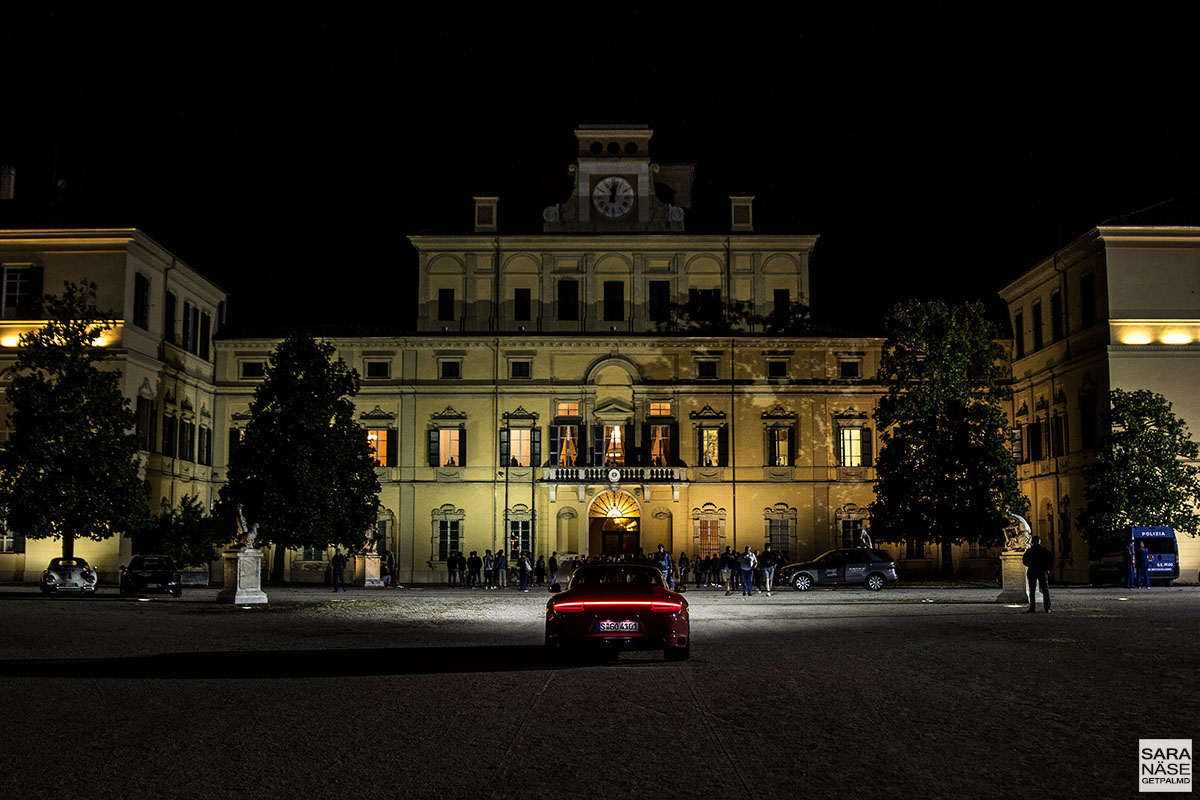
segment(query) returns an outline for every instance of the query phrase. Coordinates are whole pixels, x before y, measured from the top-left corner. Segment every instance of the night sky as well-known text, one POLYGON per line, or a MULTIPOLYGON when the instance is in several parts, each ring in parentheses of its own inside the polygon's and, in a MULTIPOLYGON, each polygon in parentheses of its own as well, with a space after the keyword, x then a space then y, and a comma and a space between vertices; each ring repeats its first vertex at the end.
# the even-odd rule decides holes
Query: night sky
POLYGON ((652 161, 697 164, 690 228, 709 219, 726 231, 729 193, 754 194, 757 231, 821 234, 812 264, 813 312, 821 321, 874 334, 891 302, 907 297, 978 298, 998 309, 997 288, 1103 220, 1198 189, 1197 6, 1161 4, 1111 17, 1098 8, 960 11, 960 7, 782 11, 741 2, 734 18, 685 4, 589 4, 586 11, 444 4, 415 13, 392 6, 301 18, 289 7, 209 6, 148 16, 104 6, 92 12, 26 11, 4 19, 0 163, 17 167, 17 200, 0 202, 0 227, 137 226, 232 293, 232 319, 409 325, 416 255, 404 237, 417 232, 468 232, 474 193, 498 194, 500 233, 540 230, 542 207, 567 199, 579 123, 635 123, 653 127, 652 161))

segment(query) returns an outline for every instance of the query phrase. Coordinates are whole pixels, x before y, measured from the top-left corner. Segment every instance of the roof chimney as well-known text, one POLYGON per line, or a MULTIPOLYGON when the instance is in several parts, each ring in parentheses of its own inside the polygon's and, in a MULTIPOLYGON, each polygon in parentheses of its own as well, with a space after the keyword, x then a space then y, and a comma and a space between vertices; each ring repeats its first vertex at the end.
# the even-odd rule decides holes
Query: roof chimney
POLYGON ((496 232, 497 228, 497 211, 498 197, 490 196, 474 196, 475 206, 474 229, 475 233, 496 232))
POLYGON ((754 196, 740 196, 730 196, 731 208, 731 231, 736 232, 753 232, 753 220, 752 207, 754 196))

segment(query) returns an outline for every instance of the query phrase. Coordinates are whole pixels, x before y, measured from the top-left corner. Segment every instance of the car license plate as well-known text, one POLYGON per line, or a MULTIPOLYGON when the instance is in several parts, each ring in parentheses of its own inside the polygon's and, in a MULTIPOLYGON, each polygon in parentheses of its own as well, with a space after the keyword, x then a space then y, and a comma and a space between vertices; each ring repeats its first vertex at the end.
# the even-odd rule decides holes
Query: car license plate
POLYGON ((160 588, 160 584, 156 583, 147 583, 146 586, 147 589, 156 589, 160 588))
POLYGON ((635 621, 601 621, 597 623, 597 630, 601 632, 637 632, 639 624, 635 621))

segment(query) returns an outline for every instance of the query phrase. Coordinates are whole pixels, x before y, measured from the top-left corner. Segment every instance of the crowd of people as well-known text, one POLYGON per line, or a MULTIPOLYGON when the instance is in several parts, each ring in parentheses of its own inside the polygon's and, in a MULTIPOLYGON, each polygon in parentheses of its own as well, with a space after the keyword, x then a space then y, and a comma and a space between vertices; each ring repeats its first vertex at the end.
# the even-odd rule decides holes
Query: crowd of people
MULTIPOLYGON (((661 545, 649 556, 640 548, 631 553, 576 556, 562 565, 567 576, 583 565, 633 563, 653 565, 661 572, 670 588, 707 588, 724 589, 726 596, 739 591, 744 597, 758 593, 771 596, 776 568, 785 560, 768 546, 756 551, 747 545, 740 554, 727 545, 723 553, 695 554, 691 557, 681 551, 676 558, 661 545)), ((535 562, 527 551, 518 551, 511 561, 502 549, 493 554, 489 548, 481 557, 476 550, 464 555, 460 552, 453 553, 446 559, 447 583, 452 588, 504 589, 511 583, 522 591, 528 591, 529 587, 552 585, 559 582, 560 561, 556 551, 547 559, 539 555, 535 562)))

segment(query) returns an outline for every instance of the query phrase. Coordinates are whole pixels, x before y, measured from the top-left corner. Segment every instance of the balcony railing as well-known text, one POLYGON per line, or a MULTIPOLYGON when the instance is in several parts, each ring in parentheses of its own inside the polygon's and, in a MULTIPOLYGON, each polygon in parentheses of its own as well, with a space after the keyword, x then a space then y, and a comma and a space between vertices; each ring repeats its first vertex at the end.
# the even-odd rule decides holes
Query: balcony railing
POLYGON ((615 483, 682 482, 687 480, 687 467, 626 466, 618 467, 589 467, 547 467, 542 470, 542 480, 546 482, 603 484, 614 482, 609 471, 614 469, 620 474, 615 483))

